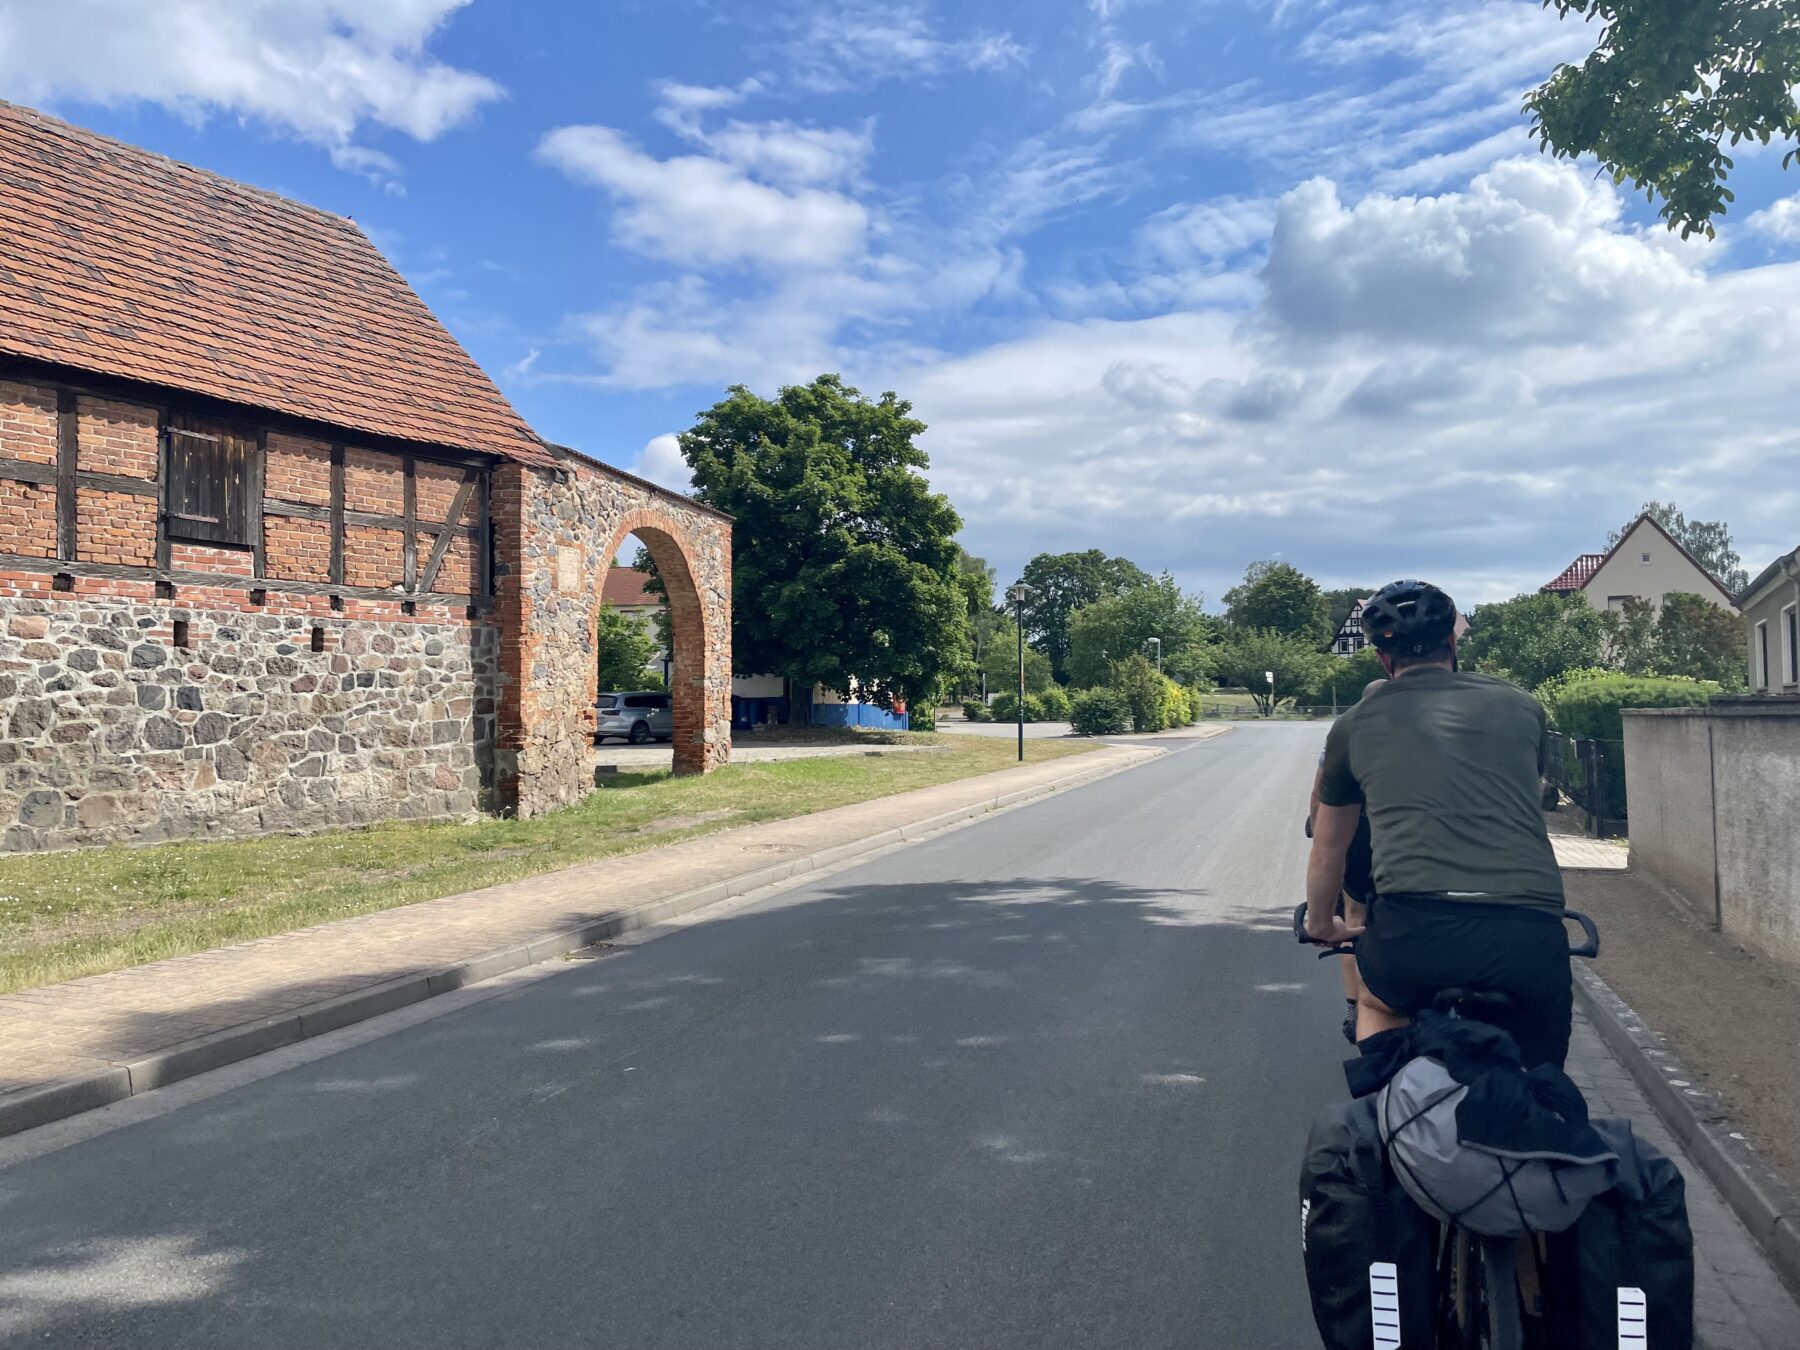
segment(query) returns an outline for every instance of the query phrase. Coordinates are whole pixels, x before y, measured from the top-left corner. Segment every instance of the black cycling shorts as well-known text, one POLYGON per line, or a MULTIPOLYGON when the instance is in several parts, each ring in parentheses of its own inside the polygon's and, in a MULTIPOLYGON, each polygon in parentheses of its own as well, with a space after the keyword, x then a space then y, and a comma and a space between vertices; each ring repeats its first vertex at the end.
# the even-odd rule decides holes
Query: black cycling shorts
POLYGON ((1356 962, 1362 981, 1371 994, 1396 1012, 1407 1016, 1431 1006, 1436 993, 1451 986, 1503 993, 1512 1000, 1511 1007, 1482 1015, 1509 1033, 1518 1045, 1526 1068, 1543 1062, 1562 1066, 1568 1051, 1573 1013, 1568 937, 1558 916, 1546 911, 1499 903, 1383 895, 1369 911, 1367 930, 1356 944, 1356 962))

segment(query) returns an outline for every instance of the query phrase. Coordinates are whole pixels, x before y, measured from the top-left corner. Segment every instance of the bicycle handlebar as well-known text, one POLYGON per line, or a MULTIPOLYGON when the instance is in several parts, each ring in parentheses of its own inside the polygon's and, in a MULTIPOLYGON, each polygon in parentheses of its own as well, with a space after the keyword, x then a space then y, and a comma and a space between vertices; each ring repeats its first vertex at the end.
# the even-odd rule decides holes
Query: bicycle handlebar
MULTIPOLYGON (((1593 959, 1598 957, 1600 950, 1600 939, 1597 927, 1591 918, 1582 912, 1569 909, 1564 911, 1563 918, 1577 923, 1582 928, 1583 938, 1579 944, 1571 943, 1569 951, 1571 958, 1593 959)), ((1292 925, 1297 942, 1303 945, 1328 946, 1311 938, 1305 930, 1306 902, 1301 902, 1294 911, 1292 925)), ((1354 942, 1348 946, 1335 948, 1340 951, 1353 950, 1354 942)))

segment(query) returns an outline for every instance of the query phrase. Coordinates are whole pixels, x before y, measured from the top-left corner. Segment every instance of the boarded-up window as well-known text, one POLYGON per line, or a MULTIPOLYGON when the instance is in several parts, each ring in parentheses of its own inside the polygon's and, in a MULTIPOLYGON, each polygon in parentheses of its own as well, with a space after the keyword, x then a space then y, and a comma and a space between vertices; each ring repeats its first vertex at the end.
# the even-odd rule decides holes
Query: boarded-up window
POLYGON ((256 433, 242 426, 171 412, 167 423, 168 533, 171 538, 248 546, 255 544, 256 503, 252 500, 256 476, 253 471, 260 450, 256 433))

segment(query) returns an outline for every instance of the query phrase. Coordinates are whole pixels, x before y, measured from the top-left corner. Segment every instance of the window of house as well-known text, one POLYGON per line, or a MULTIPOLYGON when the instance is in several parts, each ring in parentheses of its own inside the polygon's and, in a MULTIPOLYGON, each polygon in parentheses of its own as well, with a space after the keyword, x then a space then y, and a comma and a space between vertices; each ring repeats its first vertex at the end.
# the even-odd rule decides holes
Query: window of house
POLYGON ((1634 597, 1627 595, 1610 595, 1607 599, 1607 609, 1615 611, 1622 611, 1627 601, 1634 597))
POLYGON ((1759 689, 1767 689, 1769 685, 1769 659, 1767 622, 1759 622, 1755 627, 1754 653, 1756 686, 1759 689))
POLYGON ((1643 552, 1640 556, 1640 560, 1641 564, 1649 564, 1651 560, 1651 554, 1648 552, 1643 552))
POLYGON ((234 424, 172 412, 167 420, 168 533, 171 538, 241 546, 254 545, 257 503, 253 500, 258 439, 253 430, 234 424))
POLYGON ((1783 683, 1791 686, 1800 680, 1800 605, 1791 605, 1782 611, 1783 683))

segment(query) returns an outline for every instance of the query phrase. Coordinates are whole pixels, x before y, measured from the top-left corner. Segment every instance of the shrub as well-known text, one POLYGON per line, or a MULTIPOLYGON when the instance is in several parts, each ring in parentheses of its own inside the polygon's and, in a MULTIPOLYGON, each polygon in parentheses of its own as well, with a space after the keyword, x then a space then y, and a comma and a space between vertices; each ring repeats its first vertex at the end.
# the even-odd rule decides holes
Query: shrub
MULTIPOLYGON (((1017 722, 1019 713, 1017 693, 1009 690, 995 697, 992 704, 993 721, 1001 722, 1017 722)), ((1047 720, 1039 696, 1027 693, 1024 700, 1024 722, 1031 723, 1047 720)))
POLYGON ((1161 731, 1167 724, 1167 681, 1144 656, 1136 654, 1115 664, 1112 688, 1125 702, 1129 710, 1134 729, 1139 732, 1161 731))
POLYGON ((1185 690, 1173 680, 1163 676, 1163 721, 1166 728, 1177 728, 1187 725, 1189 721, 1189 703, 1185 690))
POLYGON ((971 722, 988 722, 994 720, 986 703, 980 700, 966 700, 961 704, 966 719, 971 722))
POLYGON ((908 704, 909 726, 912 731, 934 731, 936 727, 936 699, 927 699, 915 704, 908 704))
POLYGON ((1060 686, 1052 684, 1037 696, 1045 721, 1068 721, 1071 715, 1071 700, 1066 691, 1060 686))
POLYGON ((1623 737, 1621 711, 1630 708, 1661 708, 1703 706, 1717 690, 1717 685, 1679 677, 1636 677, 1619 674, 1601 673, 1576 678, 1560 677, 1539 688, 1555 727, 1569 736, 1617 741, 1623 737))
POLYGON ((1126 703, 1115 691, 1103 688, 1079 692, 1072 698, 1070 719, 1077 735, 1102 735, 1122 733, 1128 729, 1129 709, 1126 703))

